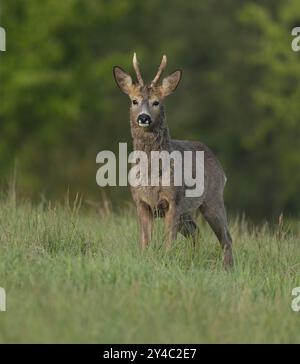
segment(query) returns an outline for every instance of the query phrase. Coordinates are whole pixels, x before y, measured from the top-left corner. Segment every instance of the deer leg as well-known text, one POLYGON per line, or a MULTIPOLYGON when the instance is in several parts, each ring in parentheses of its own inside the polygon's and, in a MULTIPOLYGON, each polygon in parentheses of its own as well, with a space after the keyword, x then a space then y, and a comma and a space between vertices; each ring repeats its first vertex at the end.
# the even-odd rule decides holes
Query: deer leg
POLYGON ((188 238, 192 237, 193 246, 195 247, 196 238, 199 231, 197 224, 194 221, 191 215, 187 214, 183 215, 181 215, 180 220, 179 232, 185 237, 188 238))
POLYGON ((232 250, 232 241, 230 233, 228 227, 226 212, 223 201, 218 202, 220 203, 211 206, 204 203, 200 208, 200 210, 214 232, 218 239, 224 252, 223 264, 226 269, 230 268, 234 264, 232 250))
POLYGON ((176 208, 175 204, 170 204, 168 209, 166 213, 165 214, 165 224, 167 236, 166 239, 166 247, 168 251, 171 247, 172 243, 176 238, 179 227, 180 221, 180 217, 176 208))
POLYGON ((153 214, 151 209, 148 205, 141 201, 137 203, 137 210, 139 222, 140 236, 140 244, 143 251, 146 248, 150 241, 153 227, 153 214))

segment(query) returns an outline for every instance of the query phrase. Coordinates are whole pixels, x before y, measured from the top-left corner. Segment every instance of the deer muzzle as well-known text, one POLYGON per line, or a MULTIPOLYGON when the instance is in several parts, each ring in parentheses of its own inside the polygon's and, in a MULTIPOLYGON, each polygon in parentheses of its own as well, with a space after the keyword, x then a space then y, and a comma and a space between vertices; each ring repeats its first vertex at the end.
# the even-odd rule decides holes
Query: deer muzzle
POLYGON ((139 125, 139 126, 143 127, 147 127, 150 126, 150 125, 152 121, 150 115, 143 113, 138 116, 137 121, 139 125))

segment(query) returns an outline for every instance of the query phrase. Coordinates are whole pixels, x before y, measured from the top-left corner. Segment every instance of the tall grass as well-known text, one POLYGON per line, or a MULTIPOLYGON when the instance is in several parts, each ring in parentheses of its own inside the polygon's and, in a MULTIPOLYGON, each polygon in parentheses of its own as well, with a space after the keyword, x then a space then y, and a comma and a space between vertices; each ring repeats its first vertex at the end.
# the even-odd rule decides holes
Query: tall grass
POLYGON ((0 342, 67 342, 120 343, 161 342, 165 343, 234 342, 300 342, 300 314, 291 310, 292 288, 300 285, 300 248, 298 227, 292 229, 283 219, 273 230, 266 224, 259 227, 249 227, 244 219, 233 219, 230 225, 234 242, 235 268, 232 272, 225 272, 222 267, 222 255, 216 239, 206 224, 199 218, 201 232, 195 253, 190 242, 179 236, 170 252, 166 253, 163 244, 163 223, 158 221, 151 247, 143 254, 138 248, 136 219, 133 209, 129 208, 117 214, 106 208, 94 212, 80 209, 80 200, 70 203, 52 205, 45 202, 33 207, 29 202, 17 203, 14 195, 2 199, 0 203, 0 286, 6 289, 7 303, 7 312, 0 312, 0 342))

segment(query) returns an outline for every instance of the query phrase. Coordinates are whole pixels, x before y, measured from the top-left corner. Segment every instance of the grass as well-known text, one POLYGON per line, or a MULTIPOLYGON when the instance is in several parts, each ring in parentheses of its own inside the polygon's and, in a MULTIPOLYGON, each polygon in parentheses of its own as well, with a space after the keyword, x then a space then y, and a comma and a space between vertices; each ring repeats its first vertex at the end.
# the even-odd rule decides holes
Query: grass
POLYGON ((251 229, 244 220, 231 220, 236 265, 232 272, 226 273, 222 267, 222 258, 219 246, 211 231, 204 222, 200 221, 201 235, 194 255, 189 241, 179 236, 170 253, 165 253, 162 242, 163 224, 158 223, 151 247, 143 254, 138 250, 137 225, 133 209, 129 208, 123 213, 85 211, 79 208, 78 203, 52 206, 46 203, 35 206, 25 202, 16 205, 12 198, 3 198, 0 203, 0 286, 6 288, 7 312, 0 312, 0 343, 42 343, 46 342, 67 343, 213 343, 300 343, 300 314, 291 310, 292 288, 300 285, 300 255, 299 232, 282 222, 272 230, 266 225, 251 229))

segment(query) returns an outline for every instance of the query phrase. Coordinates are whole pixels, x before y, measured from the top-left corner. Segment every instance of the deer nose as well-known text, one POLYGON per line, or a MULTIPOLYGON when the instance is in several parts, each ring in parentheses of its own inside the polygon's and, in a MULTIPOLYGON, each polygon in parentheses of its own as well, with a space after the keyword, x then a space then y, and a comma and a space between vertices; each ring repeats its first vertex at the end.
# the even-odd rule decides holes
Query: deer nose
POLYGON ((151 117, 147 114, 141 114, 138 116, 138 120, 137 120, 139 125, 142 126, 149 126, 151 122, 151 117))

